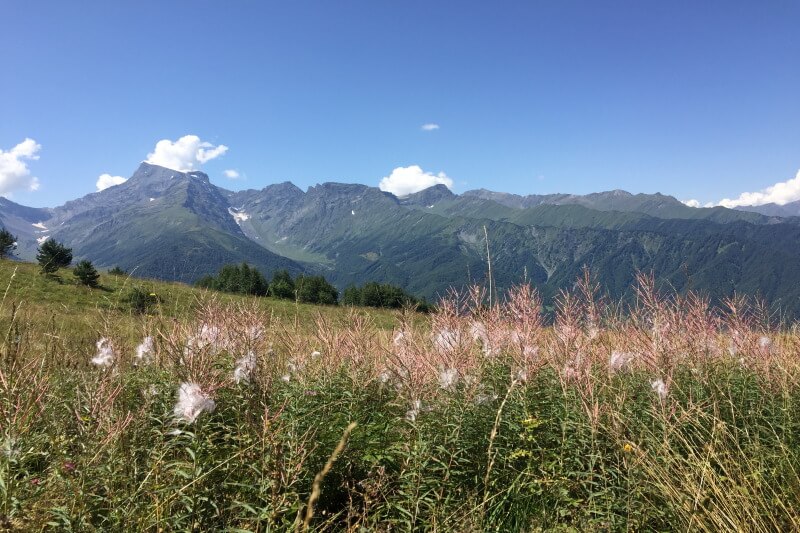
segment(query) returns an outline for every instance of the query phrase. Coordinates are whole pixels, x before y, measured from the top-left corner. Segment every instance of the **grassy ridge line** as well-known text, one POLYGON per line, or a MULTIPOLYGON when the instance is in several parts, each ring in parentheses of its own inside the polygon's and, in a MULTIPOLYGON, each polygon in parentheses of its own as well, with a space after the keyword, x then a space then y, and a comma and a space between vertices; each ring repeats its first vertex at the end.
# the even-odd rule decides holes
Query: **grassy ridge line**
MULTIPOLYGON (((280 318, 292 318, 303 324, 310 324, 319 316, 328 319, 338 319, 348 312, 347 308, 304 304, 264 297, 256 298, 204 290, 181 283, 114 275, 101 273, 99 289, 91 289, 77 284, 71 269, 60 270, 56 278, 40 275, 38 266, 32 263, 4 260, 0 260, 0 290, 4 295, 0 304, 0 315, 5 315, 12 306, 27 311, 34 324, 48 321, 56 317, 63 322, 97 321, 86 314, 97 311, 106 319, 140 321, 142 317, 134 316, 125 301, 126 291, 138 286, 158 295, 161 301, 155 314, 163 318, 184 318, 190 315, 200 302, 213 298, 223 303, 247 302, 255 299, 263 309, 280 318)), ((379 327, 390 329, 397 323, 397 312, 373 309, 359 309, 358 312, 369 314, 379 327)))

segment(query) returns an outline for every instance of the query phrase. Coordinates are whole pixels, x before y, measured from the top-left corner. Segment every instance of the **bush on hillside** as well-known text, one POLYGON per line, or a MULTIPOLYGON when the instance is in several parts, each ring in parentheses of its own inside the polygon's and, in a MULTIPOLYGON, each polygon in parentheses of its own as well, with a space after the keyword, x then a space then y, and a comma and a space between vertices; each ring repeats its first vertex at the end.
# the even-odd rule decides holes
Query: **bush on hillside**
POLYGON ((130 289, 123 299, 123 301, 129 304, 131 311, 137 314, 149 314, 154 311, 157 306, 161 301, 157 294, 144 288, 139 286, 135 286, 130 289))
POLYGON ((76 266, 73 271, 74 276, 78 279, 80 283, 93 288, 99 286, 99 274, 91 262, 87 260, 81 260, 76 266))

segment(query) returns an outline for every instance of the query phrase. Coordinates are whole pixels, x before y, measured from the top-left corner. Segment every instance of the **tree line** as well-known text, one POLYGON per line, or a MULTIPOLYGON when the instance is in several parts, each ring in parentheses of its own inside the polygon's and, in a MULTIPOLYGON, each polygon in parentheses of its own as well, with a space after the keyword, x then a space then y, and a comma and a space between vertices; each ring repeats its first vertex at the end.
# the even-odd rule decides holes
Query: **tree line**
POLYGON ((363 286, 359 287, 352 285, 348 287, 344 290, 342 301, 343 305, 372 307, 379 308, 392 308, 415 307, 418 311, 426 312, 430 310, 430 306, 424 298, 419 299, 409 294, 399 287, 388 284, 382 284, 375 282, 367 282, 363 286))
MULTIPOLYGON (((339 305, 339 292, 325 277, 302 274, 294 277, 286 270, 277 270, 269 282, 258 269, 250 266, 246 262, 239 265, 224 265, 216 276, 206 275, 194 283, 197 287, 237 294, 256 296, 270 296, 275 298, 293 300, 303 303, 330 305, 339 305)), ((360 287, 352 285, 345 289, 341 300, 342 305, 382 308, 414 307, 420 311, 426 312, 431 309, 428 303, 409 294, 399 287, 388 284, 369 282, 360 287)), ((42 274, 53 275, 60 269, 69 267, 73 259, 72 249, 53 239, 48 239, 39 245, 36 257, 42 274)), ((91 287, 99 287, 99 273, 91 262, 83 259, 73 268, 73 274, 81 284, 91 287)), ((6 258, 12 255, 17 246, 16 237, 3 227, 0 231, 0 257, 6 258)), ((124 273, 118 266, 108 272, 115 275, 124 273)))
MULTIPOLYGON (((258 296, 270 296, 275 298, 293 300, 303 303, 334 305, 340 304, 338 290, 323 276, 313 276, 301 274, 293 278, 287 270, 277 270, 269 282, 258 269, 243 263, 239 265, 225 265, 216 276, 206 275, 194 284, 198 287, 238 294, 258 296)), ((401 287, 369 282, 360 287, 348 286, 342 294, 341 305, 383 308, 399 308, 407 306, 415 307, 421 311, 427 311, 431 308, 424 299, 419 299, 407 293, 401 287)))
POLYGON ((295 300, 302 303, 330 305, 337 305, 339 297, 338 290, 322 276, 299 275, 293 278, 287 270, 279 270, 275 272, 271 280, 267 281, 260 271, 246 263, 239 265, 224 265, 216 276, 207 275, 196 281, 195 286, 203 288, 238 294, 257 296, 270 296, 275 298, 295 300))

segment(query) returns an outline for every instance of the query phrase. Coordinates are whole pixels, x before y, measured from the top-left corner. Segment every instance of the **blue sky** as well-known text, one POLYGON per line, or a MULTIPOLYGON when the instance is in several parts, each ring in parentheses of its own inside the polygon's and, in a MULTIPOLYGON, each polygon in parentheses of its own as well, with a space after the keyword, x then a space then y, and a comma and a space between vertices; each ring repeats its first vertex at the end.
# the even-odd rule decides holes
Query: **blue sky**
POLYGON ((129 176, 162 139, 173 141, 188 135, 229 150, 199 166, 215 183, 232 189, 256 188, 287 179, 303 187, 326 181, 358 182, 376 186, 396 168, 418 166, 421 173, 445 174, 457 192, 479 187, 518 193, 582 193, 619 188, 637 192, 662 192, 710 203, 793 179, 800 168, 800 3, 793 1, 749 2, 723 1, 514 2, 348 1, 293 2, 219 1, 49 2, 6 0, 0 7, 0 52, 3 58, 0 99, 0 172, 11 173, 9 157, 22 162, 31 175, 6 182, 4 192, 25 205, 52 206, 93 191, 99 175, 129 176), (32 176, 38 177, 39 190, 27 191, 32 176), (226 179, 224 170, 237 170, 240 179, 226 179), (41 147, 28 145, 13 150, 28 137, 41 147), (423 124, 437 124, 440 128, 424 132, 423 124))

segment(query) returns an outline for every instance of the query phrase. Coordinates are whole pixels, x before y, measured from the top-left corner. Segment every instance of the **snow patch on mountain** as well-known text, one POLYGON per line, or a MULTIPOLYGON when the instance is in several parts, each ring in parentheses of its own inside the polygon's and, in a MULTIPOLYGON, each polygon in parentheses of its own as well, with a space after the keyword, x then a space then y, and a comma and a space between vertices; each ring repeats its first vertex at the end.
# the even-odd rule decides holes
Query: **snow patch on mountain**
POLYGON ((48 231, 48 229, 42 222, 32 224, 33 228, 34 227, 44 231, 48 231))
POLYGON ((238 225, 241 225, 241 223, 249 219, 250 215, 243 211, 229 207, 228 211, 238 225))

